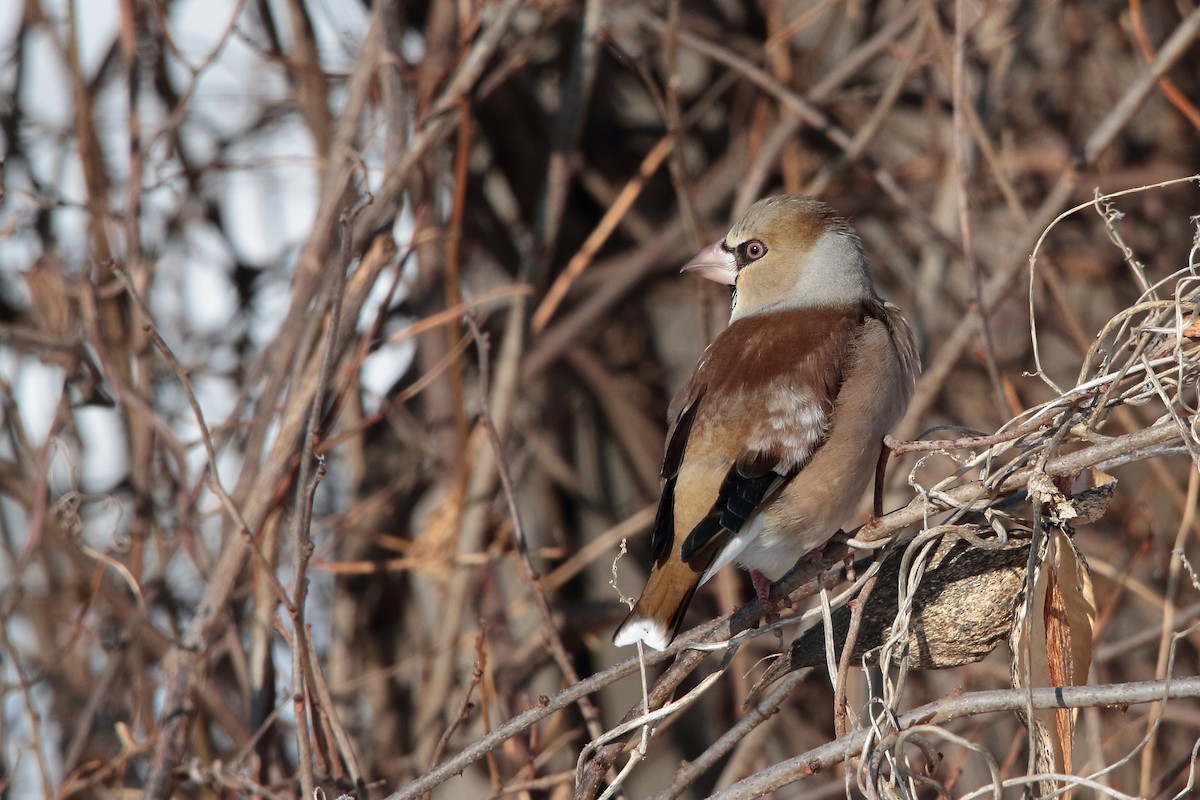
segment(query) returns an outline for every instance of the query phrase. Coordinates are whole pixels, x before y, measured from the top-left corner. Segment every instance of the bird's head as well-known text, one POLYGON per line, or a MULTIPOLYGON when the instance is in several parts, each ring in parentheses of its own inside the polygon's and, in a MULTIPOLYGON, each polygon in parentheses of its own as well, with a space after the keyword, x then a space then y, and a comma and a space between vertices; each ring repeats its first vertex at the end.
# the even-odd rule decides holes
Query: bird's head
POLYGON ((723 238, 693 257, 681 270, 733 287, 734 298, 731 320, 762 313, 825 306, 849 306, 875 296, 862 243, 847 221, 825 204, 813 198, 795 195, 783 195, 762 199, 751 206, 723 238))

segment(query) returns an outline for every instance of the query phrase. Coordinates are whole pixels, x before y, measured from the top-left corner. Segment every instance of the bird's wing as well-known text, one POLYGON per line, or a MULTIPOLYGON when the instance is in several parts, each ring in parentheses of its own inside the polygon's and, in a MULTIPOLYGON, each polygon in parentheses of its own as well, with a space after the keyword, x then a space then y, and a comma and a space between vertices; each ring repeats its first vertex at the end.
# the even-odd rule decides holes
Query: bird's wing
POLYGON ((730 535, 738 534, 749 519, 796 475, 826 441, 850 340, 862 319, 861 313, 834 312, 814 323, 811 311, 801 314, 783 312, 760 319, 749 318, 730 327, 706 354, 689 384, 669 435, 663 474, 666 479, 653 539, 656 563, 669 556, 672 541, 679 547, 679 556, 694 569, 705 570, 730 535))
POLYGON ((703 391, 698 391, 674 418, 668 433, 667 445, 661 474, 665 481, 652 531, 651 550, 653 562, 661 566, 669 556, 674 529, 674 498, 677 478, 693 422, 703 400, 703 391))
POLYGON ((863 305, 866 314, 883 322, 886 327, 897 357, 900 373, 905 378, 902 388, 905 408, 911 398, 916 380, 921 371, 921 362, 914 332, 911 325, 898 307, 889 302, 880 300, 869 300, 863 305))

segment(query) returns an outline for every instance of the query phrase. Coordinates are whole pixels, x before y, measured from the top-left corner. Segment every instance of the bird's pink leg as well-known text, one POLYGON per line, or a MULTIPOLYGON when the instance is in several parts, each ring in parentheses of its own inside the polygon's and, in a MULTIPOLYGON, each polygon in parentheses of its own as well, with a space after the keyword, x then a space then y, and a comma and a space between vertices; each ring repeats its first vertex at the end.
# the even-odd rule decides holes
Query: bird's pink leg
POLYGON ((758 599, 763 609, 765 615, 770 605, 770 593, 771 581, 762 573, 757 570, 750 570, 750 577, 758 599))
MULTIPOLYGON (((750 570, 750 578, 760 605, 764 623, 768 625, 780 619, 777 609, 776 602, 770 599, 771 581, 762 573, 756 570, 750 570)), ((776 629, 775 633, 781 648, 783 644, 783 634, 782 629, 776 629)))

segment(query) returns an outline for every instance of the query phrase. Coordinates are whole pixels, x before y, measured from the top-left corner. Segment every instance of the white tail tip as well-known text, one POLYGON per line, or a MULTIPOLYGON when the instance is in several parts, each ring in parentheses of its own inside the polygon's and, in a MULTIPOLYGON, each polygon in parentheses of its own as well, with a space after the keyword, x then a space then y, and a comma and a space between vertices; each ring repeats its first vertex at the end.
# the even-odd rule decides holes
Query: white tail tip
POLYGON ((663 651, 670 643, 672 638, 664 625, 657 620, 638 616, 632 614, 621 625, 614 634, 613 643, 619 647, 629 646, 641 641, 653 649, 663 651))

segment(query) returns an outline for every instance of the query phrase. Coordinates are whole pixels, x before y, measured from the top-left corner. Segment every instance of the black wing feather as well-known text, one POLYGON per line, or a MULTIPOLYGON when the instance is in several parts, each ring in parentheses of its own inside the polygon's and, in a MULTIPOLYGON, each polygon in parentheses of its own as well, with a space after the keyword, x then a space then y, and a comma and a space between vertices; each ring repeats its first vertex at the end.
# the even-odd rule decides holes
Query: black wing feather
POLYGON ((661 472, 662 477, 672 479, 677 476, 682 462, 693 423, 703 399, 702 393, 696 400, 682 410, 672 432, 671 438, 667 445, 661 472))
POLYGON ((702 395, 681 411, 674 427, 666 448, 661 474, 665 479, 652 531, 651 553, 654 563, 661 567, 669 557, 674 535, 674 492, 678 473, 681 465, 692 426, 702 400, 702 395))
MULTIPOLYGON (((751 457, 745 456, 730 468, 722 482, 716 501, 704 519, 691 531, 681 547, 681 557, 688 562, 725 531, 736 535, 757 509, 785 483, 807 465, 812 454, 785 474, 772 469, 779 459, 767 452, 751 457)), ((823 440, 813 452, 821 447, 823 440)))
POLYGON ((674 490, 677 479, 672 475, 664 484, 652 530, 651 549, 652 559, 657 566, 661 567, 669 557, 674 528, 674 490))
POLYGON ((736 466, 730 469, 723 481, 716 500, 710 512, 688 535, 681 547, 681 557, 688 562, 718 537, 722 530, 737 534, 747 520, 778 484, 783 476, 773 472, 751 476, 742 475, 736 466))

